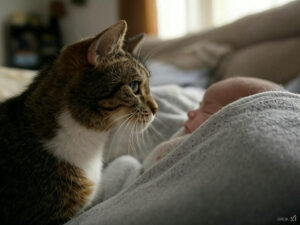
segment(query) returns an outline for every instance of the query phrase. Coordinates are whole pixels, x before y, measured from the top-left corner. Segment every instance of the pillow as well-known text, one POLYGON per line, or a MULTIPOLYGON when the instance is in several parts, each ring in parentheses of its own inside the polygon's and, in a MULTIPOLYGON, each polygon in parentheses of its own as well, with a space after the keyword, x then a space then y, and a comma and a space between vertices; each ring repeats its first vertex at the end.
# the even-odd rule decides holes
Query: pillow
POLYGON ((264 42, 240 49, 227 56, 225 60, 220 63, 215 73, 214 81, 216 81, 237 76, 250 76, 270 80, 277 83, 284 84, 298 76, 300 72, 300 37, 294 37, 296 38, 282 39, 264 42))
POLYGON ((7 98, 15 95, 18 94, 25 89, 27 85, 31 82, 36 73, 35 71, 25 70, 0 67, 0 101, 2 101, 7 98))

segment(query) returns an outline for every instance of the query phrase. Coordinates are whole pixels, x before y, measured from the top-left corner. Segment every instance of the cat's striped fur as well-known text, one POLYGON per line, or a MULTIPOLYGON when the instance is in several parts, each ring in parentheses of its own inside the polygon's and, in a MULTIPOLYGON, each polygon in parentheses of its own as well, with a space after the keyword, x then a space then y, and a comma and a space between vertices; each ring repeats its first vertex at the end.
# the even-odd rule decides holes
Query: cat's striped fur
MULTIPOLYGON (((53 64, 42 70, 30 86, 20 95, 7 100, 0 105, 0 213, 0 224, 43 224, 62 224, 92 204, 97 195, 97 191, 101 186, 102 151, 111 129, 123 120, 140 123, 141 129, 150 123, 157 109, 157 105, 151 96, 149 88, 149 71, 132 55, 129 43, 124 43, 124 39, 127 25, 123 20, 94 37, 81 41, 66 47, 61 53, 53 64)), ((131 43, 133 47, 137 43, 131 43)))

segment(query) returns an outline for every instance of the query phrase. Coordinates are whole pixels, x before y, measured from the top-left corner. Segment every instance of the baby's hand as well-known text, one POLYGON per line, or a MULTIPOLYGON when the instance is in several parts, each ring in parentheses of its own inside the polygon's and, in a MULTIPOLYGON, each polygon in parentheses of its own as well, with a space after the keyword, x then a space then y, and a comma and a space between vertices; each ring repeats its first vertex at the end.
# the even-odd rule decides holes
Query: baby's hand
POLYGON ((171 152, 178 147, 177 146, 181 144, 189 135, 184 135, 186 136, 177 137, 170 140, 162 143, 155 148, 144 160, 142 165, 143 171, 145 171, 149 170, 152 166, 156 164, 160 161, 170 152, 171 152))

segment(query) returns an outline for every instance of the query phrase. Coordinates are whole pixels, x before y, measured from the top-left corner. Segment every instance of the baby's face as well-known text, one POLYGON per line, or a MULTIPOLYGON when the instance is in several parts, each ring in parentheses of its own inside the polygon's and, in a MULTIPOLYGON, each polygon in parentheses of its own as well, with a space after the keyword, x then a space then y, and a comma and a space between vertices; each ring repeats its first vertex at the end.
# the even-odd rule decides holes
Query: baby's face
POLYGON ((199 108, 188 112, 188 119, 184 125, 186 133, 191 133, 195 130, 205 121, 212 115, 218 111, 224 106, 243 97, 249 96, 260 92, 269 91, 273 91, 277 90, 282 92, 283 88, 276 84, 272 82, 264 80, 253 78, 231 78, 216 83, 211 86, 207 89, 205 93, 202 101, 199 108))

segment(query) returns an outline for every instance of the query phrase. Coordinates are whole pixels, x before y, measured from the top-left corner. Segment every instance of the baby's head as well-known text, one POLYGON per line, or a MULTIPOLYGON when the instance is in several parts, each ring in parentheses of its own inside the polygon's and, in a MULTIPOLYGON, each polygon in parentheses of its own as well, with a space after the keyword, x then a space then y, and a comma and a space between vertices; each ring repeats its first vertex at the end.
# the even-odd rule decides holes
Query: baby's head
POLYGON ((212 115, 228 104, 239 99, 240 98, 252 95, 260 92, 269 91, 280 91, 284 90, 282 87, 272 82, 260 79, 254 78, 246 78, 238 77, 224 80, 214 84, 207 89, 198 109, 188 111, 188 119, 184 125, 185 129, 185 133, 191 133, 195 130, 212 115))

